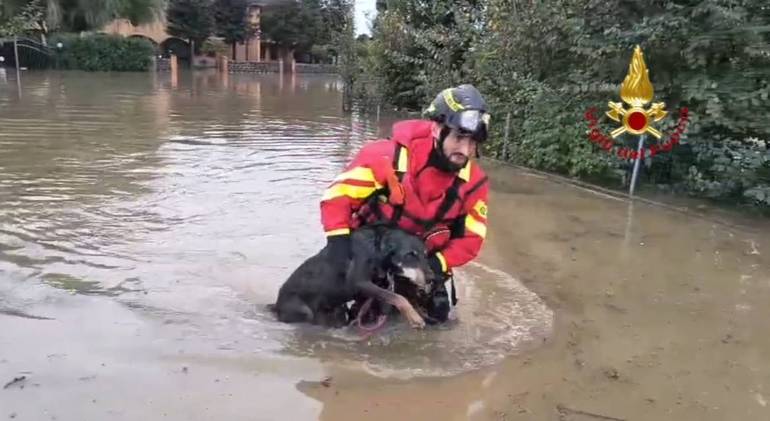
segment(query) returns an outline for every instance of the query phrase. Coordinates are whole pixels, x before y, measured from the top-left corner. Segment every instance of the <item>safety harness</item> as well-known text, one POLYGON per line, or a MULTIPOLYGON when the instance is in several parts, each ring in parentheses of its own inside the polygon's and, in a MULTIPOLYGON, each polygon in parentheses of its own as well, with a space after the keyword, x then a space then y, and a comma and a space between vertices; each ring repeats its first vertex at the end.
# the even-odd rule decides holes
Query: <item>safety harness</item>
MULTIPOLYGON (((451 236, 461 236, 464 228, 463 219, 459 218, 444 220, 445 216, 458 200, 463 201, 487 181, 487 176, 485 176, 470 188, 466 193, 465 197, 460 197, 460 189, 466 181, 456 175, 451 186, 447 189, 442 202, 439 206, 433 218, 427 220, 416 217, 404 210, 404 203, 390 205, 394 208, 391 219, 386 218, 380 207, 380 203, 386 201, 390 193, 388 184, 374 192, 365 200, 366 208, 375 215, 378 224, 384 222, 392 226, 397 226, 398 221, 403 217, 407 217, 423 228, 424 232, 428 232, 440 222, 452 223, 451 236), (459 220, 460 224, 453 224, 459 220)), ((408 148, 396 141, 392 166, 399 183, 403 182, 403 178, 408 169, 408 148)), ((453 307, 458 303, 453 275, 450 271, 448 276, 451 283, 451 300, 453 307)), ((361 225, 365 224, 369 214, 359 212, 358 217, 361 225)))

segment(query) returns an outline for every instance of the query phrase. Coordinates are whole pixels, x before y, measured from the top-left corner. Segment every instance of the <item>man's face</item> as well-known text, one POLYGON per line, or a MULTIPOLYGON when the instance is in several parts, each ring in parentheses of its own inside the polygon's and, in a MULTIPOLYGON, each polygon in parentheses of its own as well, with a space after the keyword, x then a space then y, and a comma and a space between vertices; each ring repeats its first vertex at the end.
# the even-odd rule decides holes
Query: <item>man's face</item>
POLYGON ((445 157, 458 169, 464 167, 472 155, 475 156, 477 144, 475 140, 468 134, 461 133, 456 130, 452 129, 444 141, 443 146, 443 152, 445 157))

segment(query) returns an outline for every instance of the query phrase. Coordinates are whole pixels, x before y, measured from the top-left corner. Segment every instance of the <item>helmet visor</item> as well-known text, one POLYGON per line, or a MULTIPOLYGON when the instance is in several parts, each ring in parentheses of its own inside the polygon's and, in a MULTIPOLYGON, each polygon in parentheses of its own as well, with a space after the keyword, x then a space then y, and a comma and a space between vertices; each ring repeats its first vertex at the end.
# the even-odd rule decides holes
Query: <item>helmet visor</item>
POLYGON ((461 134, 470 135, 477 141, 481 141, 485 140, 487 131, 486 122, 484 116, 486 114, 478 110, 467 110, 456 113, 450 114, 447 123, 450 127, 458 130, 461 134))

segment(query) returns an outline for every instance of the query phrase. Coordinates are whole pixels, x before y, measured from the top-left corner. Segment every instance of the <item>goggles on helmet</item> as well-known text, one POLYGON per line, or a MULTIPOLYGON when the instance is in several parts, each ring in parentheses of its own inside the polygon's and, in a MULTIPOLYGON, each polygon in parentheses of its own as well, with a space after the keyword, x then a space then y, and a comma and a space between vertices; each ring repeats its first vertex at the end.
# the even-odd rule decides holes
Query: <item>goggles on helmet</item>
POLYGON ((446 122, 448 126, 457 130, 463 135, 469 135, 478 141, 482 141, 486 139, 487 130, 488 114, 478 110, 468 110, 450 114, 446 122))

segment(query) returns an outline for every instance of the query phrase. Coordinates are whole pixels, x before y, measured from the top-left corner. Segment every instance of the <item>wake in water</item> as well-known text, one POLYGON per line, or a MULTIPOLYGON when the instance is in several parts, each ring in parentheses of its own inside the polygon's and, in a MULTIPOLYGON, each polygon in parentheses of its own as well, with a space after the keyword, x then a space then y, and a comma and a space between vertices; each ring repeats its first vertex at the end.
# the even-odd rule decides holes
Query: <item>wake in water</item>
POLYGON ((553 326, 553 312, 533 293, 520 282, 504 272, 476 263, 472 263, 456 274, 459 297, 458 306, 453 309, 451 320, 443 326, 430 326, 423 330, 413 330, 400 318, 391 321, 378 333, 363 340, 355 328, 329 329, 294 324, 279 341, 283 343, 282 353, 317 359, 343 366, 358 367, 376 376, 403 378, 430 376, 449 376, 495 364, 508 356, 539 344, 551 334, 553 326))

